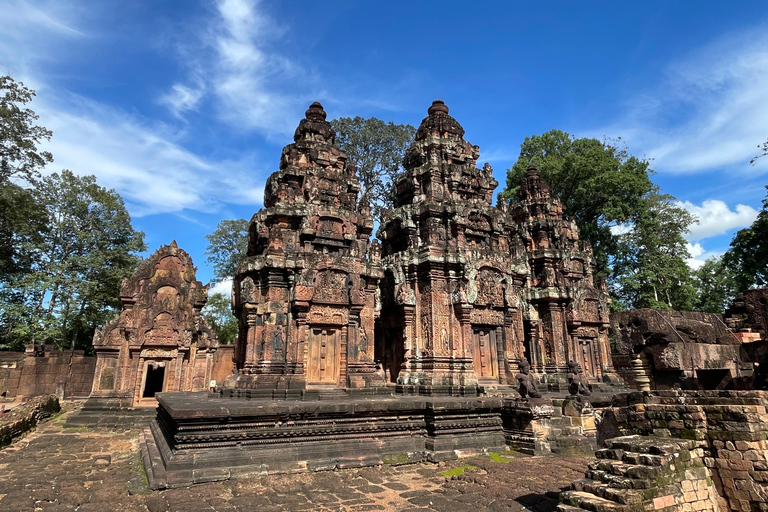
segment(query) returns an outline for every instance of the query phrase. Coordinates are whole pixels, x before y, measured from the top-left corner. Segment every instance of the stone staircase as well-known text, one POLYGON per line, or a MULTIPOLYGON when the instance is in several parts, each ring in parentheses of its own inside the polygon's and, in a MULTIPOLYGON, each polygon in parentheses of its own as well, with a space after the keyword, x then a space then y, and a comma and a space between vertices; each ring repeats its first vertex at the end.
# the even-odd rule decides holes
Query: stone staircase
POLYGON ((627 436, 606 440, 606 448, 595 451, 597 459, 590 462, 584 478, 573 482, 570 490, 561 493, 557 510, 561 512, 601 512, 647 510, 661 510, 670 511, 682 509, 683 504, 690 503, 688 510, 710 510, 714 508, 714 500, 708 490, 710 486, 707 469, 699 456, 695 441, 644 436, 627 436))
POLYGON ((64 428, 95 427, 114 429, 129 429, 148 425, 157 414, 156 407, 130 407, 130 399, 118 398, 100 398, 90 397, 81 408, 68 416, 64 428))

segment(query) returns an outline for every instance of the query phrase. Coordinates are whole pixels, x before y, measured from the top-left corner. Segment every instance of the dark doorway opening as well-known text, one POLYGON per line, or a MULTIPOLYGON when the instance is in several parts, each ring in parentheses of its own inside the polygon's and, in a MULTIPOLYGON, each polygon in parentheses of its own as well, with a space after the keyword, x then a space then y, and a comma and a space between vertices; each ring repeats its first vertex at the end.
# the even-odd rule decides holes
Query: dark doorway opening
POLYGON ((142 396, 144 398, 154 398, 156 394, 163 391, 164 373, 165 367, 157 365, 148 365, 147 367, 144 390, 142 396))

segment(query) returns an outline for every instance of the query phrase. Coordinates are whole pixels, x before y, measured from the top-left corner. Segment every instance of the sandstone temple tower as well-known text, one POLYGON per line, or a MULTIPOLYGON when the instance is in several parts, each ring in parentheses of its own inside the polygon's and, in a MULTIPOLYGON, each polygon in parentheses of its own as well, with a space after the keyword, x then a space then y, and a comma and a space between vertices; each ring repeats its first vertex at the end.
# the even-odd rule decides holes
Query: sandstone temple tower
POLYGON ((233 289, 233 309, 239 321, 239 341, 235 356, 238 373, 233 386, 240 388, 362 387, 380 379, 374 363, 374 331, 376 291, 381 274, 378 245, 369 243, 373 222, 369 211, 358 209, 357 200, 360 187, 354 166, 347 163, 347 155, 334 145, 335 134, 320 103, 313 103, 296 130, 293 143, 283 149, 278 171, 267 180, 263 209, 255 214, 250 223, 247 257, 238 266, 233 289))
POLYGON ((518 202, 512 207, 512 213, 523 241, 530 273, 525 292, 527 307, 524 350, 527 358, 539 373, 562 374, 570 360, 580 363, 587 378, 618 379, 612 364, 608 336, 610 299, 602 280, 597 288, 593 283, 592 267, 594 263, 591 248, 586 241, 580 243, 578 230, 575 221, 564 218, 562 205, 558 199, 550 194, 550 190, 534 166, 529 166, 518 192, 518 202))
POLYGON ((131 399, 131 405, 155 405, 154 395, 159 392, 178 391, 200 391, 208 389, 209 381, 221 373, 216 367, 223 367, 224 375, 232 367, 231 358, 217 358, 218 344, 216 336, 200 314, 207 300, 208 287, 196 280, 196 270, 188 253, 179 248, 175 242, 161 247, 140 265, 136 273, 121 284, 120 298, 124 306, 120 316, 96 331, 93 342, 97 360, 92 397, 125 397, 131 399))
POLYGON ((434 101, 404 158, 405 173, 397 181, 396 208, 385 219, 377 235, 382 239, 382 261, 386 271, 382 286, 383 361, 399 384, 414 391, 427 393, 462 392, 479 384, 494 385, 512 383, 515 362, 523 355, 523 289, 529 272, 523 246, 516 234, 515 220, 505 210, 492 207, 493 192, 498 183, 493 177, 490 166, 476 167, 480 149, 463 139, 464 131, 442 101, 434 101))
POLYGON ((476 167, 480 149, 463 139, 464 130, 439 99, 430 108, 404 158, 405 173, 397 179, 396 208, 387 215, 379 231, 385 276, 381 284, 382 308, 377 353, 390 375, 405 391, 423 393, 466 393, 473 387, 512 384, 518 361, 525 356, 532 364, 532 369, 546 381, 561 382, 571 359, 581 364, 587 376, 594 379, 614 374, 608 341, 608 293, 592 286, 592 249, 580 246, 575 222, 563 218, 562 208, 534 167, 528 169, 517 200, 510 209, 504 201, 498 209, 491 204, 497 183, 488 164, 481 169, 476 167))

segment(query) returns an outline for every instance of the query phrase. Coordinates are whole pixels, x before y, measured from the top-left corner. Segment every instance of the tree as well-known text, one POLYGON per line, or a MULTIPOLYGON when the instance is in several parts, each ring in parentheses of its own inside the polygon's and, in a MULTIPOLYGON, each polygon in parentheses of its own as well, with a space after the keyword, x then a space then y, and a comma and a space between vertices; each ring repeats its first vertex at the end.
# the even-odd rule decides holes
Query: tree
POLYGON ((5 92, 0 99, 0 183, 6 182, 12 178, 18 178, 30 182, 40 175, 38 170, 54 160, 50 152, 38 150, 37 145, 44 140, 50 140, 52 132, 41 126, 35 124, 39 117, 33 110, 23 107, 35 97, 35 92, 25 87, 23 83, 14 81, 10 76, 1 76, 0 81, 0 91, 5 92))
POLYGON ((724 313, 725 309, 730 305, 737 295, 736 288, 735 276, 731 269, 726 265, 722 257, 711 257, 706 260, 703 266, 694 272, 694 277, 696 282, 697 296, 694 310, 715 313, 724 313))
POLYGON ((232 314, 230 298, 219 292, 209 296, 208 301, 202 312, 204 317, 213 330, 217 333, 219 343, 224 344, 232 344, 235 342, 238 330, 238 323, 236 317, 232 314))
POLYGON ((766 140, 766 142, 761 143, 763 144, 758 145, 758 148, 761 152, 750 160, 750 164, 754 165, 759 158, 766 156, 768 156, 768 140, 766 140))
POLYGON ((675 198, 667 194, 660 194, 656 188, 643 198, 643 205, 633 219, 628 232, 617 236, 621 250, 613 261, 613 292, 623 303, 632 308, 642 308, 692 310, 696 296, 696 292, 690 269, 686 261, 690 256, 684 236, 692 223, 698 222, 692 214, 677 205, 675 198))
POLYGON ((232 278, 238 263, 245 257, 248 243, 248 222, 244 218, 234 220, 223 220, 219 222, 215 231, 205 236, 208 241, 208 245, 204 254, 207 255, 206 262, 213 264, 214 276, 218 281, 232 278))
POLYGON ((7 311, 4 317, 6 340, 15 346, 36 342, 53 343, 60 347, 90 347, 93 331, 120 307, 119 291, 122 280, 134 271, 140 259, 136 253, 144 250, 143 233, 135 231, 121 197, 114 191, 98 186, 94 176, 79 177, 67 170, 44 177, 30 192, 36 203, 45 209, 47 229, 20 245, 20 252, 32 255, 31 270, 14 276, 3 288, 0 298, 0 309, 7 311))
POLYGON ((370 206, 375 221, 380 221, 384 210, 393 207, 394 193, 393 184, 396 176, 402 169, 403 156, 416 131, 412 125, 397 125, 392 122, 386 123, 376 118, 367 118, 356 117, 335 119, 330 122, 337 134, 336 144, 349 155, 350 160, 357 168, 362 190, 359 204, 370 206))
POLYGON ((733 272, 738 292, 754 287, 763 287, 768 286, 768 194, 763 201, 763 207, 758 216, 751 226, 738 231, 731 242, 730 249, 724 254, 724 264, 733 272))
POLYGON ((563 203, 566 213, 576 221, 582 237, 592 244, 596 260, 596 272, 607 276, 610 272, 609 262, 619 251, 616 239, 611 232, 611 228, 629 221, 640 212, 645 205, 645 197, 652 189, 652 183, 649 177, 649 161, 630 156, 626 148, 610 141, 603 142, 592 138, 576 138, 561 130, 552 130, 539 136, 525 137, 518 160, 507 172, 507 187, 501 196, 514 199, 526 170, 531 162, 535 165, 553 192, 563 203))

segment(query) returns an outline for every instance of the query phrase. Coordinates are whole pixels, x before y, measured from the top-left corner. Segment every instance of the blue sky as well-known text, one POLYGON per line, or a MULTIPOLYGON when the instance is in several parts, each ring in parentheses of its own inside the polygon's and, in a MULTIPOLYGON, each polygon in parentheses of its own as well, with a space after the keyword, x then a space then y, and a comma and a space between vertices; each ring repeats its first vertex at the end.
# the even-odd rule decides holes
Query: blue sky
POLYGON ((207 235, 222 218, 248 218, 261 207, 264 180, 277 169, 280 154, 310 102, 320 100, 331 118, 359 115, 418 126, 432 100, 442 98, 466 130, 465 138, 481 148, 480 164, 488 160, 502 185, 524 137, 558 127, 577 136, 621 138, 632 154, 653 158, 654 180, 702 220, 688 235, 695 261, 724 252, 734 231, 750 224, 758 213, 768 180, 768 157, 749 166, 758 144, 768 139, 768 16, 763 2, 538 2, 351 2, 214 0, 208 1, 85 2, 0 0, 0 69, 38 91, 33 105, 43 125, 53 130, 51 173, 66 167, 79 174, 96 174, 101 185, 115 189, 125 198, 136 228, 144 230, 151 252, 174 239, 192 255, 204 283, 212 276, 203 256, 207 235))

